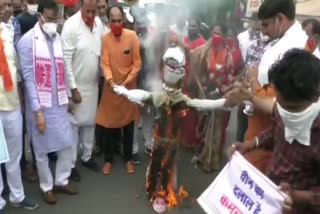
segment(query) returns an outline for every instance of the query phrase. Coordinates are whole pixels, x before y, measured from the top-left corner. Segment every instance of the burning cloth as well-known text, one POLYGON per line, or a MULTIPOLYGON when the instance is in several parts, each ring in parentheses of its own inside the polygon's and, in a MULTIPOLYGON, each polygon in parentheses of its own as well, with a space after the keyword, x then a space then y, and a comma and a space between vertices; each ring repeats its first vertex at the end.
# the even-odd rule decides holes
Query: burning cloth
POLYGON ((179 127, 181 118, 185 116, 190 109, 201 111, 210 111, 219 108, 224 108, 226 101, 225 99, 213 100, 206 100, 192 99, 181 92, 182 85, 185 74, 184 65, 185 67, 185 58, 184 54, 180 48, 176 47, 168 49, 163 58, 165 64, 163 86, 161 91, 153 92, 149 92, 142 90, 128 90, 122 86, 115 86, 113 89, 115 93, 127 97, 130 101, 138 104, 147 103, 153 105, 156 109, 158 114, 154 126, 154 144, 151 158, 147 172, 146 191, 149 198, 152 203, 154 202, 154 207, 156 211, 162 212, 162 207, 164 204, 169 208, 175 207, 180 200, 188 196, 188 193, 184 191, 183 187, 180 187, 178 196, 174 190, 176 187, 176 165, 179 141, 179 127))

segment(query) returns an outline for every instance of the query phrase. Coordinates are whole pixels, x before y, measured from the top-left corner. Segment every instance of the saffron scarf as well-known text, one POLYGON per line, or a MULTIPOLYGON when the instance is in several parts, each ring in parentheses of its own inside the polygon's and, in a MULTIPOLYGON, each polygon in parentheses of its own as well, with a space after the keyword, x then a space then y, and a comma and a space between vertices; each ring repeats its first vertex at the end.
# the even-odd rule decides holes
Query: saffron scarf
POLYGON ((13 87, 13 82, 11 76, 11 75, 4 48, 4 43, 2 39, 0 37, 0 74, 3 78, 3 83, 5 91, 12 91, 14 86, 13 87))
MULTIPOLYGON (((52 107, 52 94, 51 75, 52 69, 51 58, 48 46, 44 34, 41 29, 38 22, 34 29, 33 45, 34 67, 34 73, 35 81, 41 107, 48 108, 52 107)), ((60 38, 58 34, 57 34, 53 41, 54 57, 56 71, 58 95, 58 99, 59 105, 63 105, 68 103, 68 98, 66 88, 65 72, 65 68, 62 47, 60 38)))

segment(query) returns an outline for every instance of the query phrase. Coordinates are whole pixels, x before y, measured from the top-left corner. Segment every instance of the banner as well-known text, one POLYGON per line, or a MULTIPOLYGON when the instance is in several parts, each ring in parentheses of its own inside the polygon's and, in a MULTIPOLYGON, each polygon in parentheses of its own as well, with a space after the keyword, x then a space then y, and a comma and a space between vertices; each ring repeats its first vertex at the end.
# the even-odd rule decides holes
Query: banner
POLYGON ((229 163, 225 167, 214 181, 204 193, 198 198, 198 202, 207 214, 282 214, 282 205, 285 199, 285 194, 281 192, 275 184, 243 158, 243 157, 240 153, 236 152, 229 163))
POLYGON ((6 142, 4 134, 4 132, 1 120, 0 121, 0 164, 9 161, 9 156, 6 142))

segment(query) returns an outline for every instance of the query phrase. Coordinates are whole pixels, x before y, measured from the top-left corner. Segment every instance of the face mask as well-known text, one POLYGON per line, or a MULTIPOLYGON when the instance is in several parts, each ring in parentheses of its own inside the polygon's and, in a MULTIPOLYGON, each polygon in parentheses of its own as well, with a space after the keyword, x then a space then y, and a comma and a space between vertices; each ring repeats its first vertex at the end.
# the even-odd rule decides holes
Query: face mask
POLYGON ((43 18, 41 14, 41 18, 44 22, 44 24, 42 26, 43 31, 51 38, 54 38, 52 37, 56 36, 57 30, 57 24, 55 23, 50 23, 46 22, 44 18, 43 18))
POLYGON ((84 22, 90 27, 92 27, 94 25, 95 17, 91 18, 88 18, 81 10, 81 15, 84 22))
POLYGON ((224 42, 224 40, 222 36, 215 34, 212 36, 212 44, 215 45, 222 45, 224 42))
POLYGON ((308 39, 307 42, 307 49, 310 51, 314 51, 316 47, 316 44, 313 39, 308 39))
POLYGON ((27 9, 30 15, 31 14, 32 15, 37 13, 38 7, 38 5, 37 4, 33 4, 31 5, 27 5, 27 9))
POLYGON ((42 27, 44 32, 51 38, 54 38, 52 37, 56 36, 57 30, 57 24, 55 23, 44 23, 42 27))
POLYGON ((112 23, 110 23, 110 28, 112 32, 115 36, 121 36, 123 31, 123 24, 121 23, 120 25, 116 25, 112 23))
POLYGON ((292 144, 294 140, 296 140, 301 144, 305 145, 306 146, 310 146, 311 127, 312 127, 314 121, 317 117, 319 113, 320 109, 320 105, 319 100, 318 102, 311 105, 306 109, 304 111, 295 113, 289 112, 283 108, 281 106, 278 102, 277 104, 277 108, 280 115, 285 126, 285 138, 288 143, 292 144))

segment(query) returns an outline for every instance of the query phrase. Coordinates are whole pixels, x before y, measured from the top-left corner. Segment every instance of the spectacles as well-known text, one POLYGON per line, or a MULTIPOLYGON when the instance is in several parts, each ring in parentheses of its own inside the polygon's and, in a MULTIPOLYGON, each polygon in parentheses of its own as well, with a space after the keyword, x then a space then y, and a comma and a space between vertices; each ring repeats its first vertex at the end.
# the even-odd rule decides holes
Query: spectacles
POLYGON ((39 14, 42 20, 46 23, 53 23, 57 24, 58 20, 56 19, 48 19, 46 20, 40 12, 39 14))

